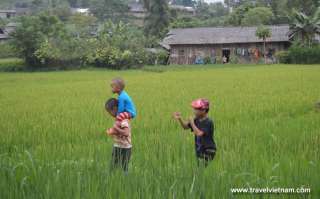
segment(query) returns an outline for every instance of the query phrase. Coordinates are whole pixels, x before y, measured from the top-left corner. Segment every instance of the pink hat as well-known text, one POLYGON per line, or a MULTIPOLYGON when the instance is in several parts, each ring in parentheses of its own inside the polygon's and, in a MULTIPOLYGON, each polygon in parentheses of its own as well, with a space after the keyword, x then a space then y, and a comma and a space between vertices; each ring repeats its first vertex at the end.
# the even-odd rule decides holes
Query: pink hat
POLYGON ((193 101, 192 100, 191 106, 196 109, 209 109, 209 101, 207 99, 201 98, 193 101))

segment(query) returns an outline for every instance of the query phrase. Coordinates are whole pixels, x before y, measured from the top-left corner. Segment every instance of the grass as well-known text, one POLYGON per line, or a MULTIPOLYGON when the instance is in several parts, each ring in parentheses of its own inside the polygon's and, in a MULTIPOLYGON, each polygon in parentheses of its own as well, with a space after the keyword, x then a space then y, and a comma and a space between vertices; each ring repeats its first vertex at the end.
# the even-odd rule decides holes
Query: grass
POLYGON ((320 198, 320 161, 320 114, 314 110, 314 103, 320 100, 319 85, 320 65, 306 66, 274 65, 276 66, 224 67, 179 67, 161 69, 161 72, 149 70, 109 71, 102 70, 37 73, 0 73, 0 198, 320 198), (121 172, 109 173, 108 167, 111 156, 112 140, 104 135, 104 130, 112 125, 113 121, 103 110, 104 101, 111 96, 109 82, 114 76, 122 76, 127 82, 127 90, 134 100, 138 110, 138 116, 133 122, 133 153, 129 174, 125 177, 121 172), (180 110, 185 117, 191 116, 190 101, 199 97, 208 97, 213 105, 209 114, 214 119, 216 126, 215 138, 218 146, 217 156, 206 170, 198 170, 194 156, 193 137, 188 131, 183 131, 171 117, 172 112, 180 110), (237 187, 291 187, 295 188, 306 187, 311 189, 311 194, 232 194, 229 189, 237 187))

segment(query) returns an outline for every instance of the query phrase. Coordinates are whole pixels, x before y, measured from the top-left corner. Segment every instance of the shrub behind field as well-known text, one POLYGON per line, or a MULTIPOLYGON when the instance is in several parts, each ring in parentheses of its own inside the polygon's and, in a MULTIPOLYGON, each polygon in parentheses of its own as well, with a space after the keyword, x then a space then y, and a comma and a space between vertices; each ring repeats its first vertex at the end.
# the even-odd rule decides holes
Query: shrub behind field
POLYGON ((16 58, 9 58, 5 59, 0 59, 0 71, 6 72, 10 72, 19 71, 25 70, 25 64, 24 60, 16 58))
POLYGON ((141 30, 121 22, 115 23, 108 21, 99 26, 95 36, 89 35, 81 37, 75 36, 59 18, 42 12, 41 14, 30 17, 22 17, 16 30, 12 35, 13 39, 12 43, 19 55, 25 59, 28 66, 34 69, 53 68, 65 68, 88 65, 114 69, 124 69, 147 64, 166 64, 166 59, 167 55, 160 51, 155 54, 151 54, 146 50, 146 46, 153 46, 144 36, 141 30))
POLYGON ((0 42, 0 59, 4 58, 8 58, 17 57, 17 54, 12 45, 11 46, 9 42, 0 42))
POLYGON ((288 51, 282 51, 277 53, 277 58, 280 63, 293 64, 319 64, 320 62, 320 45, 316 45, 318 46, 310 47, 312 48, 295 46, 290 47, 288 51))

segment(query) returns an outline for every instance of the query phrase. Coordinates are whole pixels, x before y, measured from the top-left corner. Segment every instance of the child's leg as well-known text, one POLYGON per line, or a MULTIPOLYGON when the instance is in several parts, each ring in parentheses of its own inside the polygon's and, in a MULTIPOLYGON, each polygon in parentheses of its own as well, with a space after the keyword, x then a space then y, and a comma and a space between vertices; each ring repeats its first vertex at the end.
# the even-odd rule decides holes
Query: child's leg
POLYGON ((112 157, 110 167, 111 170, 116 169, 114 168, 119 167, 120 163, 121 155, 121 151, 120 151, 121 149, 117 147, 113 147, 112 152, 112 157))
POLYGON ((206 168, 208 166, 209 162, 207 159, 201 158, 198 157, 197 159, 197 163, 198 167, 202 168, 206 168))
POLYGON ((131 156, 131 148, 124 148, 122 149, 121 150, 121 158, 120 162, 121 166, 125 173, 129 172, 128 171, 128 168, 131 156))

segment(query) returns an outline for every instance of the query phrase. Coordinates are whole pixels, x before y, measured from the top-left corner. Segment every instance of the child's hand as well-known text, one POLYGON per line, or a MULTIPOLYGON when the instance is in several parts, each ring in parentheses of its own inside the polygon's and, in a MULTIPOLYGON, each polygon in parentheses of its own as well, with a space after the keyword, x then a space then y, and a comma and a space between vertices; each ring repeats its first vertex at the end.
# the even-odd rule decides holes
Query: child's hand
POLYGON ((192 125, 194 125, 194 117, 190 116, 189 119, 189 123, 192 125))
POLYGON ((121 122, 118 121, 114 123, 116 124, 113 125, 113 128, 121 126, 121 122))
POLYGON ((174 112, 173 115, 174 118, 178 120, 181 119, 181 113, 179 112, 174 112))
POLYGON ((110 135, 110 129, 108 129, 104 132, 108 135, 110 135))
POLYGON ((107 135, 109 135, 110 136, 115 134, 115 132, 113 128, 108 129, 106 131, 107 135))

